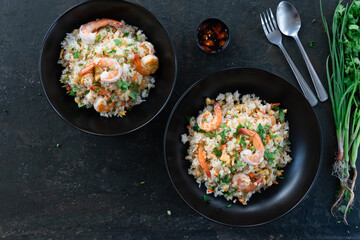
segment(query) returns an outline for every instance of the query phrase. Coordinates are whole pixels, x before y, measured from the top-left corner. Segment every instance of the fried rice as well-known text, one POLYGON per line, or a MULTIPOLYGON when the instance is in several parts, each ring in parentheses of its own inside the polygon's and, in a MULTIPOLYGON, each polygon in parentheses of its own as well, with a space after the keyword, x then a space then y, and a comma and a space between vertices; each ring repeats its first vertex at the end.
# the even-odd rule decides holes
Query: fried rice
POLYGON ((134 58, 135 54, 141 58, 147 55, 147 49, 141 45, 147 38, 141 30, 134 26, 129 25, 122 21, 123 26, 120 30, 111 26, 107 26, 99 28, 96 34, 96 40, 94 44, 86 44, 79 35, 79 29, 72 30, 72 33, 67 33, 65 38, 61 44, 61 51, 58 63, 64 67, 60 80, 69 95, 74 97, 74 100, 79 108, 90 108, 94 107, 99 112, 101 116, 107 117, 116 116, 123 116, 136 105, 140 104, 148 97, 150 89, 155 87, 155 79, 150 75, 144 76, 138 72, 134 64, 134 58), (103 57, 116 59, 120 66, 122 74, 120 79, 112 83, 101 82, 100 75, 106 68, 96 66, 93 74, 87 74, 83 76, 80 73, 85 66, 94 59, 103 57), (95 106, 98 100, 106 101, 106 108, 100 110, 95 106))
POLYGON ((199 112, 199 117, 189 117, 188 133, 181 136, 181 139, 184 144, 189 144, 186 160, 190 161, 190 167, 187 172, 194 177, 199 186, 204 184, 206 188, 206 194, 213 193, 215 197, 223 195, 226 199, 235 203, 239 201, 245 206, 253 194, 278 183, 278 179, 282 179, 283 169, 292 159, 289 154, 290 150, 289 133, 289 124, 285 120, 286 109, 281 109, 278 104, 272 104, 264 102, 253 94, 240 96, 237 91, 233 93, 219 94, 215 100, 207 98, 205 108, 199 112), (239 129, 249 130, 257 133, 260 137, 264 147, 263 160, 258 164, 250 164, 241 153, 245 150, 254 152, 255 150, 253 139, 245 134, 240 134, 239 129), (212 121, 214 113, 213 102, 217 102, 221 108, 222 120, 220 125, 215 129, 211 131, 205 131, 200 128, 198 122, 199 118, 205 114, 208 116, 206 121, 212 121), (244 190, 236 185, 234 176, 245 176, 253 185, 255 189, 251 191, 244 190), (199 160, 199 152, 202 148, 209 176, 199 160), (257 181, 258 185, 253 183, 257 181))

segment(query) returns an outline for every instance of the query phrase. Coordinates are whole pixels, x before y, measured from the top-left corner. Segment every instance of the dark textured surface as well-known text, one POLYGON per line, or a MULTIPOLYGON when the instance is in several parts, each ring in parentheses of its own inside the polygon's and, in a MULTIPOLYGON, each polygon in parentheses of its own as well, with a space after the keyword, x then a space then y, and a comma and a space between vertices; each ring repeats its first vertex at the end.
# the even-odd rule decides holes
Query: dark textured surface
MULTIPOLYGON (((322 162, 318 178, 308 196, 291 212, 277 221, 258 227, 241 229, 218 225, 203 218, 188 207, 180 198, 171 184, 166 170, 162 152, 163 134, 168 115, 179 96, 194 82, 205 75, 229 67, 252 67, 264 69, 279 75, 295 84, 295 79, 280 50, 268 42, 263 33, 257 14, 267 7, 276 8, 277 1, 172 1, 168 0, 146 1, 136 1, 151 11, 167 28, 175 43, 179 66, 178 77, 174 92, 167 106, 150 124, 136 132, 121 137, 97 137, 78 131, 67 124, 51 109, 42 92, 38 70, 38 61, 43 37, 51 23, 63 12, 78 2, 74 0, 42 1, 18 0, 0 0, 0 20, 2 27, 0 38, 0 109, 8 111, 0 113, 0 236, 11 239, 186 239, 347 239, 359 239, 359 197, 356 201, 355 208, 349 217, 350 227, 346 227, 331 216, 329 211, 338 182, 330 173, 336 147, 336 143, 330 102, 320 103, 315 109, 323 134, 324 149, 322 162), (198 49, 193 38, 195 26, 202 20, 209 17, 218 17, 227 24, 232 35, 230 45, 219 55, 208 55, 198 49), (171 210, 171 217, 166 214, 166 210, 171 210)), ((325 83, 325 61, 328 53, 327 42, 320 19, 319 1, 295 1, 302 20, 301 39, 305 46, 308 41, 316 41, 316 47, 305 47, 321 79, 325 83)), ((305 64, 293 40, 285 37, 284 44, 306 79, 310 80, 305 64)), ((338 1, 326 1, 324 9, 329 20, 338 1)))

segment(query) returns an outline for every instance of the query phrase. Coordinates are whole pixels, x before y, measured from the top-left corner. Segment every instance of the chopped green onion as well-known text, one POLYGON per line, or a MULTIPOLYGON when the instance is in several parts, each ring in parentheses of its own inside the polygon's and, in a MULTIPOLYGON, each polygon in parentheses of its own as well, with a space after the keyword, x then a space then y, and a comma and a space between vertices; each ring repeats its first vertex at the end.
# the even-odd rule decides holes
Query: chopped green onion
POLYGON ((79 54, 77 50, 73 55, 74 58, 78 59, 79 58, 79 54))
POLYGON ((97 36, 95 43, 99 43, 100 39, 101 39, 101 35, 100 32, 97 36))

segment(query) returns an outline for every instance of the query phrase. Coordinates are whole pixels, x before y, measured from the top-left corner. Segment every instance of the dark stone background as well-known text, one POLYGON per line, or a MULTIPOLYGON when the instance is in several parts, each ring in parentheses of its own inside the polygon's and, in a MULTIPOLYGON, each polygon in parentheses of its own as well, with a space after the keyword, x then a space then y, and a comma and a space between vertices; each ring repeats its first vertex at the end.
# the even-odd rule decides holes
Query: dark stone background
MULTIPOLYGON (((176 85, 170 101, 160 115, 144 128, 128 135, 116 137, 98 137, 81 132, 66 124, 51 108, 42 91, 38 70, 39 55, 43 38, 48 28, 59 15, 80 1, 72 0, 49 1, 45 0, 0 0, 0 19, 2 32, 0 36, 0 108, 8 112, 0 111, 0 236, 11 239, 217 239, 359 239, 359 198, 356 199, 355 208, 348 218, 352 227, 347 227, 331 216, 329 211, 338 182, 331 174, 331 168, 336 150, 336 140, 330 102, 321 103, 314 108, 321 125, 324 147, 321 169, 312 189, 306 197, 293 211, 276 221, 259 227, 247 228, 226 227, 202 218, 183 202, 173 187, 167 174, 163 157, 163 141, 164 128, 169 114, 179 96, 193 83, 203 76, 228 67, 251 67, 264 69, 279 75, 290 82, 296 84, 296 80, 280 50, 268 42, 263 33, 258 14, 269 6, 275 11, 278 1, 269 0, 259 1, 183 1, 177 0, 135 1, 150 10, 166 27, 174 40, 178 59, 178 76, 176 85), (224 52, 214 56, 205 54, 198 49, 193 38, 194 30, 198 23, 206 17, 218 17, 228 24, 232 35, 231 42, 224 52), (167 210, 171 210, 171 217, 166 214, 167 210)), ((318 1, 293 1, 303 19, 300 37, 321 79, 326 86, 325 61, 328 54, 327 40, 322 26, 318 1), (308 41, 317 41, 314 47, 308 47, 308 41)), ((306 66, 294 41, 284 37, 284 44, 305 78, 310 82, 306 66)), ((325 0, 324 12, 330 21, 337 2, 325 0)))

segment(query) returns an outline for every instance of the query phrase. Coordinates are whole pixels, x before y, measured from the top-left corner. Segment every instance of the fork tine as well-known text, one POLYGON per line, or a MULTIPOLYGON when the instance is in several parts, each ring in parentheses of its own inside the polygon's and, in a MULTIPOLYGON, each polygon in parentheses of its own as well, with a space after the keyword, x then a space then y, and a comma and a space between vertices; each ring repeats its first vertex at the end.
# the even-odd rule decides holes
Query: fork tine
MULTIPOLYGON (((273 22, 271 18, 268 10, 266 10, 267 20, 268 18, 269 26, 271 27, 272 31, 276 30, 276 28, 274 26, 273 22)), ((271 10, 270 7, 269 9, 271 10)))
POLYGON ((265 13, 262 13, 263 15, 264 20, 266 28, 267 28, 269 33, 273 32, 272 31, 272 29, 270 27, 267 19, 265 13))
POLYGON ((263 29, 266 35, 269 34, 269 33, 265 25, 262 15, 260 13, 260 17, 263 29))
POLYGON ((274 26, 275 30, 279 29, 278 28, 276 21, 272 12, 271 8, 269 8, 272 21, 272 22, 274 26))

